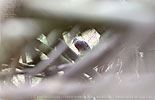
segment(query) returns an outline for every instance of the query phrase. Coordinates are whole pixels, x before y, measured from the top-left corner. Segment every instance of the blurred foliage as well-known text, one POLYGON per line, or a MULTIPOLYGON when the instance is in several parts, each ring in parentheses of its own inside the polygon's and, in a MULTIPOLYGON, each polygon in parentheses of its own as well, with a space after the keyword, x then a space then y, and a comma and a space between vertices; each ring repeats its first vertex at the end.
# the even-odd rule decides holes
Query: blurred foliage
POLYGON ((44 34, 40 34, 42 35, 38 35, 40 36, 36 39, 38 40, 44 44, 48 46, 48 42, 46 36, 44 34))
POLYGON ((43 100, 47 97, 59 95, 62 96, 74 95, 91 96, 95 97, 94 95, 108 96, 110 95, 114 96, 119 95, 152 95, 154 92, 154 77, 149 78, 146 74, 151 73, 155 71, 154 62, 155 57, 154 53, 155 49, 154 43, 155 33, 154 27, 155 23, 155 16, 154 12, 155 6, 155 2, 150 0, 82 0, 13 0, 7 1, 0 3, 1 12, 0 21, 1 19, 0 30, 1 31, 0 42, 0 99, 9 100, 24 100, 35 99, 38 97, 44 97, 36 100, 43 100), (92 50, 81 56, 73 44, 74 37, 86 41, 90 46, 92 50), (131 75, 127 73, 132 73, 131 75))
POLYGON ((34 83, 38 83, 41 82, 42 79, 37 77, 34 78, 34 83))

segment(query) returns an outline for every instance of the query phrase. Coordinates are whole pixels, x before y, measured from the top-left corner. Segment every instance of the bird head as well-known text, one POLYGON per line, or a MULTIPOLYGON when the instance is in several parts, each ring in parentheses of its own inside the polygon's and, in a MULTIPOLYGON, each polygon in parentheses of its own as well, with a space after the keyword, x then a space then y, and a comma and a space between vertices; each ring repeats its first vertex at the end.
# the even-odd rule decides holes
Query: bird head
POLYGON ((73 43, 79 39, 75 38, 73 39, 73 43))

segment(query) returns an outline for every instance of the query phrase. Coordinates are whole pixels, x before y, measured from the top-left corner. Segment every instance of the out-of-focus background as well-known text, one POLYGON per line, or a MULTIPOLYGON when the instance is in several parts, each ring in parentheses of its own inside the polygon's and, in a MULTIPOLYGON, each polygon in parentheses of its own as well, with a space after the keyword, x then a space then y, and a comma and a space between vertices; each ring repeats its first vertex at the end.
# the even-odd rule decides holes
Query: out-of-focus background
POLYGON ((155 79, 155 34, 155 2, 152 0, 1 0, 0 3, 0 100, 62 100, 67 99, 104 100, 126 99, 139 100, 153 100, 155 91, 154 89, 155 79), (80 47, 76 46, 80 43, 80 47))

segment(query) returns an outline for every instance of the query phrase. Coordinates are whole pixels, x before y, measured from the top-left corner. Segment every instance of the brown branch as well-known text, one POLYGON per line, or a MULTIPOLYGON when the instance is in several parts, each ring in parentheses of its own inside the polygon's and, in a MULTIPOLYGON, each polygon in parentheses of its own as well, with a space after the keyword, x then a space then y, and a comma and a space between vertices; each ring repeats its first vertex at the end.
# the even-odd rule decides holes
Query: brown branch
MULTIPOLYGON (((27 72, 23 71, 17 71, 16 70, 15 75, 21 74, 22 75, 27 74, 27 72)), ((45 78, 44 77, 46 76, 39 74, 38 74, 33 77, 45 78)))
POLYGON ((0 98, 7 100, 24 100, 34 97, 32 98, 36 98, 40 96, 45 96, 44 98, 48 97, 49 98, 54 98, 54 99, 59 96, 59 97, 69 94, 73 94, 71 95, 75 94, 80 93, 86 88, 89 88, 83 85, 84 84, 79 84, 76 82, 68 81, 70 80, 66 81, 62 80, 57 78, 58 79, 46 80, 45 80, 41 83, 33 87, 30 87, 26 85, 24 85, 21 87, 14 88, 12 87, 6 86, 8 87, 4 87, 3 92, 1 89, 0 92, 0 98))
MULTIPOLYGON (((57 29, 53 29, 47 36, 46 35, 47 39, 49 45, 48 46, 42 43, 40 43, 37 41, 36 40, 37 44, 37 45, 34 46, 43 52, 43 53, 48 54, 52 49, 53 48, 57 45, 59 45, 57 44, 61 41, 57 40, 62 37, 62 34, 61 34, 64 30, 65 29, 61 29, 55 28, 57 29)), ((34 62, 30 63, 35 65, 41 61, 40 57, 40 53, 36 54, 37 55, 32 54, 34 53, 34 51, 31 53, 30 51, 31 55, 33 55, 33 61, 34 62)))
POLYGON ((78 55, 71 49, 67 46, 67 48, 64 52, 63 55, 68 57, 74 61, 78 59, 78 55))
POLYGON ((56 49, 51 51, 48 55, 49 59, 48 60, 44 60, 38 63, 32 70, 28 70, 28 73, 32 75, 36 75, 36 74, 41 72, 45 69, 52 63, 54 63, 55 60, 66 50, 67 46, 64 42, 65 41, 61 41, 56 47, 56 49))

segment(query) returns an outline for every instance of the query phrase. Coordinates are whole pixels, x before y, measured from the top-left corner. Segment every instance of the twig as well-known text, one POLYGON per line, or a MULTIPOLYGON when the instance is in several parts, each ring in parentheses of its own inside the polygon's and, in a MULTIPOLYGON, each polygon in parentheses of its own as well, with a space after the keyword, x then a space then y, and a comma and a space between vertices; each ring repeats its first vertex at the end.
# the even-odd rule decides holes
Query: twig
POLYGON ((49 59, 48 60, 44 60, 38 63, 33 69, 29 70, 28 69, 28 74, 35 75, 36 75, 36 74, 41 72, 45 69, 52 63, 66 50, 67 46, 64 42, 65 41, 61 41, 56 47, 56 50, 52 50, 48 55, 49 59))

